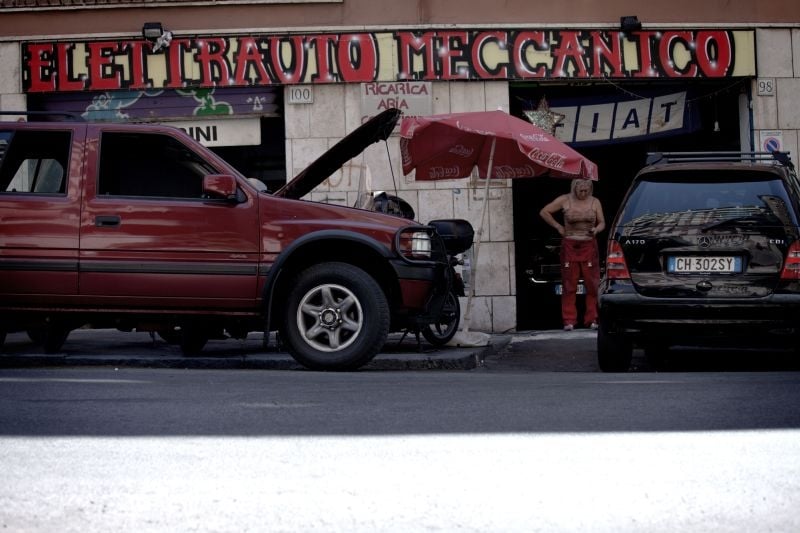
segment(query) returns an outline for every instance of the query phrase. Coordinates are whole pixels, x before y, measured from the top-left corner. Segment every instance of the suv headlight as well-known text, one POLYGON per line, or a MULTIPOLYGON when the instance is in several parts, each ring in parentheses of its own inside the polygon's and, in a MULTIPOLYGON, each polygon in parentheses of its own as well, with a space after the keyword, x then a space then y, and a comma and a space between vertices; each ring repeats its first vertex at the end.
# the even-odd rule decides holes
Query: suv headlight
POLYGON ((426 231, 418 230, 412 228, 408 228, 400 231, 398 242, 398 250, 401 255, 407 259, 414 260, 430 260, 432 255, 431 238, 430 234, 426 231))

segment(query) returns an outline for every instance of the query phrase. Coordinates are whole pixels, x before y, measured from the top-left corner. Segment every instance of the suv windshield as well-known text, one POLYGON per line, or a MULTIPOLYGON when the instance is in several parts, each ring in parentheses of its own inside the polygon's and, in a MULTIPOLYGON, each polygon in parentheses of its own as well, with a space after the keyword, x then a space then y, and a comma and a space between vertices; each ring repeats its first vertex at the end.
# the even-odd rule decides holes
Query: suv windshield
POLYGON ((630 195, 620 216, 619 223, 626 226, 644 226, 658 220, 659 225, 700 225, 707 229, 725 224, 731 220, 746 225, 749 220, 760 225, 796 225, 797 221, 786 190, 781 180, 771 173, 757 172, 742 172, 734 176, 729 172, 716 174, 705 170, 700 177, 694 172, 659 173, 648 176, 637 183, 630 195))

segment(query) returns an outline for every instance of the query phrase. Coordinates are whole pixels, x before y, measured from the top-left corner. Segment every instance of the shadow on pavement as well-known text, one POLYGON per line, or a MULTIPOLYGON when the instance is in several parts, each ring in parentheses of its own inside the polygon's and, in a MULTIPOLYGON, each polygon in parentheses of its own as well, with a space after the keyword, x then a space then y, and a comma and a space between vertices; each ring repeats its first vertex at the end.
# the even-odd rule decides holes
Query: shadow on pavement
MULTIPOLYGON (((596 332, 588 330, 577 330, 570 332, 552 330, 521 332, 513 335, 510 342, 495 353, 486 358, 483 367, 488 372, 601 372, 597 362, 596 345, 596 332)), ((700 349, 696 347, 678 347, 654 354, 635 348, 629 372, 729 372, 800 371, 800 353, 793 350, 712 348, 700 349)))

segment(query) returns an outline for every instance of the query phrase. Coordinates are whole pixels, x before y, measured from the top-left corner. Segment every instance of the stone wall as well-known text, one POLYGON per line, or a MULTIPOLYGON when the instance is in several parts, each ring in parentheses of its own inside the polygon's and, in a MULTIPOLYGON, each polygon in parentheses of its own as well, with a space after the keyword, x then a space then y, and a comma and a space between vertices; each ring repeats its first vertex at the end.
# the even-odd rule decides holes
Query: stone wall
POLYGON ((758 79, 754 80, 752 85, 753 137, 756 150, 760 150, 759 141, 759 133, 763 130, 781 130, 783 138, 783 149, 790 152, 793 161, 797 164, 800 155, 798 141, 798 130, 800 130, 800 29, 758 29, 756 32, 757 78, 774 78, 776 83, 775 96, 758 96, 757 85, 758 79))
MULTIPOLYGON (((394 133, 388 142, 388 156, 386 145, 379 143, 369 148, 362 157, 345 166, 309 195, 314 200, 353 206, 356 202, 360 182, 368 168, 373 190, 395 191, 413 207, 420 222, 441 218, 462 218, 471 222, 477 232, 482 226, 482 233, 474 279, 476 283, 470 322, 471 329, 487 331, 506 331, 516 326, 513 218, 511 184, 508 180, 491 181, 489 204, 483 224, 479 224, 484 195, 484 184, 477 178, 431 182, 416 182, 412 173, 408 177, 402 174, 398 135, 394 133)), ((355 128, 361 115, 359 86, 314 86, 314 104, 285 106, 287 146, 287 176, 294 176, 323 152, 355 128)), ((433 114, 501 109, 508 110, 508 87, 505 81, 499 82, 433 83, 433 114)))
MULTIPOLYGON (((0 78, 0 110, 5 111, 18 111, 27 110, 26 99, 25 95, 21 93, 22 84, 19 57, 20 59, 20 50, 19 43, 15 42, 0 43, 0 69, 4 73, 0 78)), ((3 120, 13 120, 14 117, 3 116, 3 120)))

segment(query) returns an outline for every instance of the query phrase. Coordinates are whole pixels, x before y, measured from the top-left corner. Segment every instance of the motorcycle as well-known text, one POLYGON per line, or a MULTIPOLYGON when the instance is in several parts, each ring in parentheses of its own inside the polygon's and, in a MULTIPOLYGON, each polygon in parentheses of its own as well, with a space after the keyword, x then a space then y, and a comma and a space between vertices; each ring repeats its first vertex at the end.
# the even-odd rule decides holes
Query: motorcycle
POLYGON ((434 227, 443 240, 448 257, 449 290, 445 298, 439 319, 433 323, 423 325, 420 330, 424 338, 431 344, 435 346, 441 346, 447 344, 454 336, 458 329, 461 316, 461 311, 459 297, 466 297, 465 284, 462 275, 455 270, 457 266, 464 266, 463 254, 471 247, 474 234, 474 229, 468 221, 460 219, 442 219, 430 221, 428 225, 434 227))
MULTIPOLYGON (((459 297, 466 297, 466 287, 462 276, 455 267, 464 266, 463 254, 471 247, 474 235, 474 229, 468 221, 461 219, 440 219, 431 221, 427 224, 433 227, 442 239, 448 256, 448 266, 446 274, 448 281, 448 290, 444 296, 438 318, 432 322, 419 325, 415 334, 420 334, 432 345, 438 347, 447 344, 457 332, 461 316, 461 309, 459 297)), ((398 197, 378 190, 359 201, 357 207, 402 217, 413 220, 415 216, 413 208, 405 201, 398 197)))

